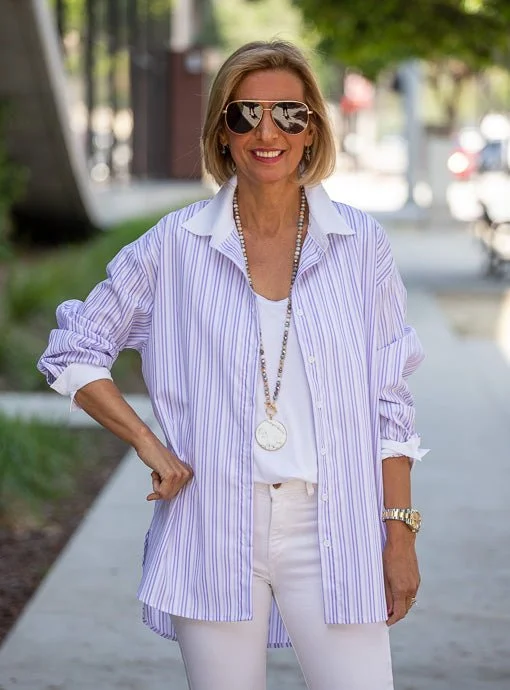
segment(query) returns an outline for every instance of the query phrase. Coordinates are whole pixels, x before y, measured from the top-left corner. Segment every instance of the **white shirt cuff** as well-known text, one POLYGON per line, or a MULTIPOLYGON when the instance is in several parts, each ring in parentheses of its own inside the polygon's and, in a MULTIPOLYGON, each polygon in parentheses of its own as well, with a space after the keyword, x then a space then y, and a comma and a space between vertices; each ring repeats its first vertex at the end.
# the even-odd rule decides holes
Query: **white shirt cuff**
POLYGON ((75 403, 74 399, 76 392, 86 385, 96 380, 105 379, 113 380, 109 368, 86 364, 74 363, 68 366, 57 378, 50 387, 62 395, 67 396, 71 396, 71 411, 82 409, 75 403))
POLYGON ((391 457, 405 456, 413 460, 421 460, 429 451, 429 449, 420 449, 420 437, 416 436, 403 443, 386 439, 382 439, 381 444, 381 460, 391 457))

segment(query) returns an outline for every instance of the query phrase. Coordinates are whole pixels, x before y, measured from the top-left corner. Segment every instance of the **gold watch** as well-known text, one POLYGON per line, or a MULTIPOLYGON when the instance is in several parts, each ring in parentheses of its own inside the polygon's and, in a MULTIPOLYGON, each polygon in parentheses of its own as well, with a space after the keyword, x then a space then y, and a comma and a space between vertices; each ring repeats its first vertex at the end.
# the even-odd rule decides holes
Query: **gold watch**
POLYGON ((382 511, 382 521, 391 520, 398 520, 405 523, 413 533, 417 533, 420 529, 422 520, 420 513, 416 510, 412 508, 389 508, 382 511))

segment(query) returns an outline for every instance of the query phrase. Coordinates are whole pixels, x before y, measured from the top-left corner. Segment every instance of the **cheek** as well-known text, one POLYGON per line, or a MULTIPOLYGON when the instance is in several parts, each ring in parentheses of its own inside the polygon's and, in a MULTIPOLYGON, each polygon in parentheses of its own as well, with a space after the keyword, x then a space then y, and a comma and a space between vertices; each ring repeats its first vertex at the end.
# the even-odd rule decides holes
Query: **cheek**
POLYGON ((293 150, 296 156, 300 158, 304 155, 304 149, 308 144, 308 137, 305 135, 300 135, 298 141, 293 142, 293 150))
POLYGON ((228 143, 232 157, 234 158, 239 157, 243 155, 247 155, 245 151, 247 144, 247 139, 243 136, 230 135, 228 138, 228 143))

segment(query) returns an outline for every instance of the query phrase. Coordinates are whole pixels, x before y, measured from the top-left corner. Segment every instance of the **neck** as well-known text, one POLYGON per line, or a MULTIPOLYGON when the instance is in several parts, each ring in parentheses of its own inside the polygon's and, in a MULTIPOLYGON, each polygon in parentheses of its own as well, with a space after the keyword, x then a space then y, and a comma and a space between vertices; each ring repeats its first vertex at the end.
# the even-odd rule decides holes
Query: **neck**
POLYGON ((274 183, 263 185, 256 185, 249 181, 238 179, 238 202, 244 230, 250 234, 262 237, 274 237, 288 232, 290 228, 295 229, 299 213, 301 194, 299 185, 286 182, 282 184, 274 183))

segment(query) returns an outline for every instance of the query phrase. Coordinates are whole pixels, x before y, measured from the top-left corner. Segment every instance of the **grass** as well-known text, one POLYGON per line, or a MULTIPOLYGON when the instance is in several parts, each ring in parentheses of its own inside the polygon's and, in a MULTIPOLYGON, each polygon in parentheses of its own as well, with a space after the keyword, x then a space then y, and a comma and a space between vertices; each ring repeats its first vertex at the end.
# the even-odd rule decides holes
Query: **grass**
POLYGON ((0 413, 0 522, 8 521, 12 516, 14 510, 33 516, 38 514, 46 502, 68 494, 75 487, 72 478, 78 467, 79 459, 83 454, 79 438, 72 431, 61 426, 44 424, 37 421, 23 421, 19 419, 10 419, 0 413))
MULTIPOLYGON (((46 347, 49 332, 55 325, 55 312, 57 305, 68 299, 84 299, 93 287, 104 278, 106 265, 122 247, 136 239, 160 219, 161 215, 125 222, 101 234, 83 245, 66 246, 32 255, 13 254, 8 265, 4 266, 3 286, 0 307, 0 388, 23 391, 46 390, 47 384, 35 366, 37 360, 46 347)), ((121 388, 124 380, 130 389, 136 378, 139 365, 136 353, 124 352, 115 365, 115 377, 121 388)))

